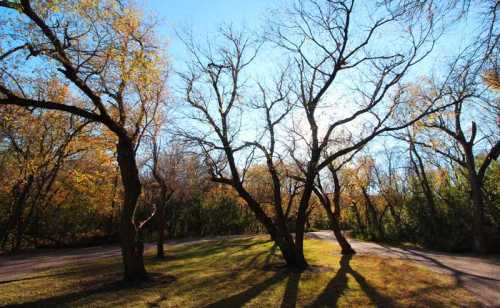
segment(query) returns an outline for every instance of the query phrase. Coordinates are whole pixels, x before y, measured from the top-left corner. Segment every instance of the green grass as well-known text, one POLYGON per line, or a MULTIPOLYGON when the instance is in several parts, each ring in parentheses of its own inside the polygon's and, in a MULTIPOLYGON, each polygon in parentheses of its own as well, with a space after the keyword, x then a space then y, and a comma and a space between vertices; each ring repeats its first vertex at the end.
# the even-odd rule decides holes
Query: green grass
POLYGON ((351 306, 355 307, 378 306, 446 307, 453 306, 479 306, 470 293, 456 285, 452 278, 435 273, 403 261, 385 259, 369 256, 355 256, 351 258, 340 258, 338 246, 319 240, 307 240, 305 244, 306 255, 313 268, 301 273, 290 272, 280 267, 282 261, 279 251, 266 236, 242 237, 191 244, 179 244, 167 247, 168 259, 158 261, 152 256, 154 251, 149 251, 146 258, 148 271, 152 273, 153 281, 138 287, 126 287, 121 284, 121 266, 119 258, 102 260, 91 264, 67 267, 42 273, 18 281, 0 284, 0 305, 18 305, 51 307, 58 306, 82 306, 185 307, 238 307, 242 306, 253 307, 351 306))

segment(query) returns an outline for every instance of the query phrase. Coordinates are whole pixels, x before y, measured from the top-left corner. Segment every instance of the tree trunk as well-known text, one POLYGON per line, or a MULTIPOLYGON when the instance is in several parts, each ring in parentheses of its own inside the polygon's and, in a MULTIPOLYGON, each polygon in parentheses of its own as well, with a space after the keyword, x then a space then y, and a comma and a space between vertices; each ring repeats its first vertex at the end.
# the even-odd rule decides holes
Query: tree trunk
POLYGON ((329 220, 329 224, 330 228, 333 232, 338 242, 341 247, 341 254, 344 255, 349 255, 356 254, 354 250, 343 235, 340 226, 339 222, 338 215, 332 212, 331 208, 329 208, 323 204, 329 220))
POLYGON ((344 255, 352 255, 356 253, 355 251, 344 236, 343 235, 341 231, 340 226, 337 219, 335 217, 331 222, 330 226, 338 242, 341 247, 341 254, 344 255))
MULTIPOLYGON (((13 211, 10 225, 14 226, 12 242, 11 252, 15 252, 19 250, 21 243, 23 235, 24 225, 24 220, 23 218, 27 200, 29 197, 29 192, 32 186, 33 180, 33 176, 31 175, 27 178, 27 182, 24 186, 20 184, 13 189, 14 190, 13 197, 14 195, 13 211)), ((9 226, 5 235, 8 236, 9 226)))
POLYGON ((387 206, 389 207, 389 211, 391 215, 395 222, 396 226, 397 233, 400 234, 402 233, 402 225, 400 216, 397 213, 395 208, 391 200, 386 200, 387 202, 387 206))
POLYGON ((166 224, 165 219, 165 204, 161 204, 158 209, 158 213, 156 213, 157 229, 158 234, 157 241, 157 258, 165 258, 164 248, 165 234, 165 229, 166 224))
MULTIPOLYGON (((302 246, 298 247, 297 244, 297 238, 299 233, 296 229, 296 237, 295 242, 287 227, 285 215, 277 215, 277 222, 275 222, 269 217, 265 213, 260 206, 243 187, 240 182, 233 186, 238 192, 240 196, 244 199, 251 210, 255 215, 256 219, 262 224, 272 239, 280 249, 287 265, 287 267, 300 270, 305 270, 308 266, 304 256, 302 246)), ((302 226, 302 239, 303 237, 303 232, 305 221, 304 219, 302 226)))
POLYGON ((340 226, 338 217, 339 216, 334 213, 333 213, 331 209, 324 206, 326 212, 329 220, 329 224, 330 228, 333 232, 338 242, 341 247, 341 254, 344 255, 350 255, 355 254, 354 250, 343 235, 340 226))
POLYGON ((138 199, 141 192, 141 185, 138 170, 135 159, 135 154, 133 142, 128 137, 120 136, 117 146, 117 157, 124 189, 124 198, 120 222, 120 234, 121 246, 124 268, 124 279, 128 282, 140 282, 147 279, 147 273, 145 269, 143 258, 143 252, 144 248, 141 236, 134 222, 134 215, 138 199))
POLYGON ((487 253, 487 246, 484 231, 484 202, 481 188, 483 179, 478 176, 476 169, 476 164, 473 149, 473 142, 471 138, 471 142, 463 142, 462 144, 465 154, 465 160, 470 188, 473 210, 473 219, 472 224, 474 248, 478 253, 487 253))
POLYGON ((367 211, 367 216, 370 226, 375 227, 377 232, 377 238, 382 241, 385 237, 385 233, 383 227, 383 226, 377 217, 377 213, 375 207, 375 206, 372 202, 370 197, 367 191, 364 187, 361 188, 365 200, 367 211))
POLYGON ((355 202, 352 202, 352 207, 354 211, 357 223, 360 230, 362 234, 366 235, 365 229, 363 224, 361 218, 359 211, 355 202))
POLYGON ((296 266, 300 269, 304 269, 308 267, 308 264, 305 259, 303 251, 303 244, 305 229, 305 225, 307 217, 307 206, 309 202, 312 190, 312 187, 308 188, 308 183, 306 183, 302 197, 301 202, 300 200, 296 223, 295 232, 295 244, 296 266))
POLYGON ((314 190, 322 205, 324 209, 327 214, 330 229, 332 230, 337 241, 341 247, 341 255, 350 255, 355 254, 355 252, 342 233, 339 222, 340 220, 340 213, 341 209, 340 204, 340 197, 341 191, 340 182, 337 174, 334 168, 329 168, 332 174, 334 185, 334 192, 333 203, 335 211, 336 212, 332 211, 332 205, 327 193, 325 193, 320 182, 319 185, 319 189, 317 188, 314 190))
POLYGON ((414 165, 415 171, 421 185, 423 192, 428 204, 429 210, 428 217, 430 225, 429 235, 431 238, 431 241, 435 241, 433 239, 437 229, 436 222, 437 218, 437 214, 436 205, 434 199, 434 193, 428 179, 426 170, 421 157, 415 147, 413 143, 410 146, 410 159, 414 165), (414 154, 417 159, 417 161, 414 160, 412 153, 414 154))
POLYGON ((355 254, 354 250, 343 235, 341 231, 339 222, 340 218, 341 204, 340 206, 341 198, 341 188, 339 178, 337 173, 331 165, 330 170, 332 174, 334 185, 334 197, 333 204, 336 212, 332 212, 329 202, 328 196, 324 196, 328 199, 325 200, 328 201, 327 214, 330 219, 330 226, 338 242, 341 247, 341 255, 350 255, 355 254))
POLYGON ((305 259, 303 252, 303 250, 298 250, 294 243, 292 238, 289 233, 285 234, 271 234, 271 236, 274 241, 278 246, 286 263, 287 267, 293 269, 301 271, 307 268, 308 264, 305 259))
POLYGON ((484 202, 480 182, 474 174, 470 174, 471 195, 473 208, 473 233, 474 247, 477 252, 482 253, 487 253, 487 246, 483 227, 484 223, 484 202))

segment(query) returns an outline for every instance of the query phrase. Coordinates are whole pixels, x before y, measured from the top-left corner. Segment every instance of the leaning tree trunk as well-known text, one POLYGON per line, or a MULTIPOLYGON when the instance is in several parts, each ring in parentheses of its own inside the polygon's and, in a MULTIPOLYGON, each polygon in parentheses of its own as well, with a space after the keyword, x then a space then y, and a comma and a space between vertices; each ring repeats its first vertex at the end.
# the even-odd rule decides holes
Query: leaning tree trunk
MULTIPOLYGON (((339 222, 340 218, 341 205, 340 207, 341 189, 340 182, 337 174, 332 168, 331 170, 334 182, 334 204, 335 212, 332 213, 331 206, 328 204, 327 212, 330 219, 331 228, 338 242, 341 247, 341 255, 350 255, 355 254, 354 250, 343 235, 341 231, 339 222)), ((329 202, 328 196, 325 196, 327 201, 329 202)))
POLYGON ((436 230, 438 230, 437 223, 437 213, 436 206, 434 198, 434 193, 431 186, 421 157, 413 144, 411 144, 410 150, 411 148, 410 158, 414 166, 416 174, 418 178, 420 183, 429 208, 428 210, 427 218, 429 222, 430 229, 428 233, 432 242, 434 242, 434 235, 436 234, 436 230), (414 161, 412 153, 414 154, 418 161, 414 161))
POLYGON ((342 233, 339 222, 339 215, 333 212, 332 211, 331 209, 324 205, 324 208, 327 214, 330 229, 332 230, 338 242, 341 247, 341 254, 344 255, 350 255, 355 254, 355 251, 351 246, 347 240, 342 233))
POLYGON ((274 241, 280 250, 288 268, 299 270, 307 269, 308 265, 305 259, 302 249, 297 249, 296 244, 286 225, 285 216, 278 217, 278 223, 276 224, 269 218, 248 194, 244 190, 240 189, 241 195, 246 201, 250 208, 254 213, 258 221, 262 223, 273 241, 274 241))
POLYGON ((341 191, 340 182, 338 176, 335 170, 332 168, 330 168, 332 174, 334 185, 334 192, 333 201, 334 211, 332 211, 332 205, 330 199, 327 194, 320 187, 322 191, 315 189, 318 198, 319 198, 324 209, 327 214, 330 229, 332 230, 337 241, 341 247, 341 255, 351 255, 356 253, 342 233, 340 226, 340 213, 341 209, 340 204, 340 189, 341 191))
POLYGON ((117 158, 120 169, 122 181, 124 189, 124 198, 120 223, 120 231, 121 249, 124 267, 124 280, 130 282, 139 282, 147 279, 147 273, 145 269, 143 258, 143 252, 144 248, 143 241, 134 222, 134 214, 139 196, 141 192, 141 185, 138 170, 135 159, 135 154, 133 142, 127 137, 121 136, 117 145, 117 158))

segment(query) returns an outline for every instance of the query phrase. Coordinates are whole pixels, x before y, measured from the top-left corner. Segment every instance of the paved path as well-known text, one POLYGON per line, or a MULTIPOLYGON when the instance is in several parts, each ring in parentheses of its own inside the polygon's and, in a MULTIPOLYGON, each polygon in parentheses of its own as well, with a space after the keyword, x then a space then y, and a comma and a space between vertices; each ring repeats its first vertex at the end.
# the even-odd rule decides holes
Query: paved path
MULTIPOLYGON (((425 266, 432 270, 451 275, 455 277, 457 283, 477 295, 484 304, 493 307, 500 307, 500 258, 486 258, 471 256, 457 255, 408 249, 397 248, 375 243, 350 240, 353 247, 359 255, 367 254, 390 258, 405 259, 425 266)), ((29 277, 38 272, 52 268, 70 264, 91 262, 98 259, 121 256, 119 246, 98 246, 96 247, 49 250, 10 256, 0 256, 0 290, 2 283, 29 277)), ((333 234, 329 231, 309 232, 309 237, 335 241, 333 234)), ((197 242, 220 239, 224 237, 217 237, 208 239, 195 239, 180 241, 171 241, 167 243, 190 242, 197 242)), ((145 249, 153 247, 150 243, 145 249)))
MULTIPOLYGON (((107 245, 103 246, 98 246, 83 248, 68 248, 39 250, 34 252, 21 253, 11 256, 0 256, 0 290, 1 284, 29 277, 33 277, 33 274, 49 269, 71 264, 82 264, 105 258, 116 257, 121 256, 121 251, 119 245, 107 245)), ((165 245, 183 243, 196 243, 217 240, 234 237, 241 237, 239 236, 218 236, 207 238, 191 238, 166 241, 165 245)), ((145 244, 145 250, 155 247, 155 244, 145 244)))
MULTIPOLYGON (((500 307, 500 258, 496 257, 480 257, 469 255, 461 255, 392 247, 387 245, 370 242, 366 242, 350 239, 349 241, 356 252, 361 255, 365 254, 381 256, 382 257, 403 259, 423 265, 432 270, 454 276, 457 283, 473 293, 486 305, 493 307, 500 307)), ((336 241, 331 231, 319 231, 309 233, 310 237, 332 241, 336 241)))
POLYGON ((82 248, 54 249, 30 253, 24 253, 12 256, 0 256, 0 289, 2 283, 22 279, 44 270, 70 264, 74 264, 83 263, 105 258, 120 256, 121 252, 119 246, 94 246, 96 247, 82 248))

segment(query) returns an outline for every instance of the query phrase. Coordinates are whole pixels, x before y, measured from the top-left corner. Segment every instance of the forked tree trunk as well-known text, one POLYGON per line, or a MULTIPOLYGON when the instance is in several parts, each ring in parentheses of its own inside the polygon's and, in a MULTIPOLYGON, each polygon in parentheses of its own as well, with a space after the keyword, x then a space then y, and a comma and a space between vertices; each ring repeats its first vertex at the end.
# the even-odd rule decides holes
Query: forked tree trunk
MULTIPOLYGON (((280 220, 275 224, 267 217, 262 215, 261 211, 254 211, 258 220, 263 224, 269 234, 280 250, 288 268, 301 271, 308 267, 308 263, 307 263, 303 253, 303 249, 297 249, 296 242, 290 232, 286 223, 284 215, 276 219, 280 220)), ((255 207, 251 207, 252 211, 255 207)))
MULTIPOLYGON (((302 270, 307 269, 308 265, 304 256, 302 245, 299 248, 297 245, 299 231, 296 230, 295 242, 286 224, 286 215, 277 215, 276 220, 278 221, 274 221, 269 217, 265 213, 260 206, 243 187, 240 183, 238 183, 233 186, 239 194, 246 202, 258 221, 262 224, 268 233, 279 248, 286 263, 287 267, 298 270, 302 270)), ((303 230, 304 222, 302 225, 302 230, 303 230)), ((303 237, 303 231, 302 232, 302 239, 303 237)))
POLYGON ((129 138, 121 136, 117 145, 117 158, 120 169, 124 190, 124 198, 120 222, 120 234, 121 246, 124 268, 124 279, 128 282, 140 282, 147 279, 147 273, 144 265, 143 256, 143 249, 144 251, 143 241, 137 228, 134 223, 134 214, 139 196, 141 192, 141 185, 138 170, 135 159, 135 153, 133 143, 129 138))
POLYGON ((301 271, 307 268, 308 264, 305 259, 303 252, 303 250, 298 250, 292 238, 289 233, 285 234, 271 234, 272 238, 279 248, 286 263, 287 267, 292 269, 301 271))

